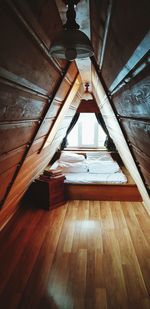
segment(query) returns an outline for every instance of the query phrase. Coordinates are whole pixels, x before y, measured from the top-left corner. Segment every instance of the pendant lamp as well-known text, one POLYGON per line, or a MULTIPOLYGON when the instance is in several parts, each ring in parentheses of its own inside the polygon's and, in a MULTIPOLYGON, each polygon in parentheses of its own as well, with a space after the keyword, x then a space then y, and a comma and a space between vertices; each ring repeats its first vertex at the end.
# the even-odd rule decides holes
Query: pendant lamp
POLYGON ((81 59, 83 58, 90 57, 94 54, 92 45, 89 39, 86 34, 79 30, 80 26, 76 23, 76 19, 75 4, 79 2, 80 1, 70 0, 64 2, 67 4, 68 9, 66 13, 67 23, 63 26, 64 30, 60 31, 56 36, 50 47, 50 53, 52 57, 55 57, 68 60, 71 61, 75 60, 77 58, 81 59))

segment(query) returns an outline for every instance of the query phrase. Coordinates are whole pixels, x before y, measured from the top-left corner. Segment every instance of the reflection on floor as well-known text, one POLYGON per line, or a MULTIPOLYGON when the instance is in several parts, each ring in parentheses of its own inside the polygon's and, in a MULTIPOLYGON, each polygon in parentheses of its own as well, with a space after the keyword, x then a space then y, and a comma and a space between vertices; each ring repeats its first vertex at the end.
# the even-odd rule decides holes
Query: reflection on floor
POLYGON ((1 278, 0 289, 1 293, 0 304, 1 308, 84 308, 109 308, 107 309, 128 308, 150 308, 150 302, 149 298, 150 288, 150 271, 149 267, 150 255, 150 219, 145 210, 140 202, 125 202, 71 201, 60 207, 51 211, 25 209, 21 211, 15 217, 4 229, 1 234, 0 241, 1 250, 0 255, 1 278))

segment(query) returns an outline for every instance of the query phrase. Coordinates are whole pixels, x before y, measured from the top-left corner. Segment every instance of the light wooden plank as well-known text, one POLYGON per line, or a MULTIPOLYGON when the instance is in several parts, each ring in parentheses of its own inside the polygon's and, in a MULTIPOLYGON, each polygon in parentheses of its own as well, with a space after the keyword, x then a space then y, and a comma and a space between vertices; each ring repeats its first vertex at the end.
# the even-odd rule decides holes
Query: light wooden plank
POLYGON ((130 202, 116 202, 80 201, 74 200, 58 208, 50 211, 26 209, 13 218, 4 229, 1 234, 0 239, 1 250, 0 255, 0 270, 2 275, 0 304, 1 308, 67 308, 71 309, 76 308, 97 308, 112 309, 121 308, 126 309, 131 308, 148 309, 150 304, 149 299, 150 287, 149 280, 150 274, 149 263, 150 259, 149 234, 149 230, 150 218, 143 207, 142 203, 130 202))

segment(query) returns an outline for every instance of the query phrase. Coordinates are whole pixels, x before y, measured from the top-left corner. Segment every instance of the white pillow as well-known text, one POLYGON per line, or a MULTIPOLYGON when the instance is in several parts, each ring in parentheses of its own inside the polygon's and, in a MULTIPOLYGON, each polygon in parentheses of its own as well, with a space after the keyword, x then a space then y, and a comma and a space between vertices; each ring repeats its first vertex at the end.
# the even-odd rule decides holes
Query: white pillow
POLYGON ((84 155, 80 155, 75 153, 70 152, 66 153, 68 152, 62 152, 60 158, 59 157, 59 162, 80 162, 85 160, 85 159, 84 155))
POLYGON ((66 162, 59 162, 59 167, 61 167, 62 171, 62 172, 67 173, 84 173, 88 172, 88 168, 85 162, 70 163, 66 162))
POLYGON ((106 161, 102 162, 103 161, 95 162, 91 162, 91 160, 89 165, 88 163, 89 172, 91 173, 95 173, 112 174, 118 172, 120 169, 119 164, 118 166, 117 162, 106 161))
POLYGON ((108 153, 88 153, 87 156, 87 160, 94 160, 109 161, 113 161, 113 160, 110 154, 108 153))

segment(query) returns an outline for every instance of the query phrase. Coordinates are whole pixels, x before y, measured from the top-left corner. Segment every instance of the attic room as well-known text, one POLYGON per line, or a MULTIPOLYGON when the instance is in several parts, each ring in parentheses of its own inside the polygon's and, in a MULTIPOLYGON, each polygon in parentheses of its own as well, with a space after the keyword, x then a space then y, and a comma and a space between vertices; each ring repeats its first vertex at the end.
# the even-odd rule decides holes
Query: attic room
POLYGON ((55 308, 66 309, 77 308, 126 309, 130 308, 145 309, 150 308, 150 184, 150 17, 150 0, 137 1, 131 0, 1 0, 0 13, 0 195, 0 274, 0 308, 55 308))

